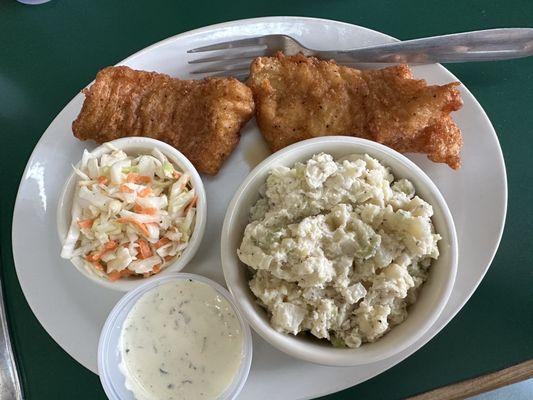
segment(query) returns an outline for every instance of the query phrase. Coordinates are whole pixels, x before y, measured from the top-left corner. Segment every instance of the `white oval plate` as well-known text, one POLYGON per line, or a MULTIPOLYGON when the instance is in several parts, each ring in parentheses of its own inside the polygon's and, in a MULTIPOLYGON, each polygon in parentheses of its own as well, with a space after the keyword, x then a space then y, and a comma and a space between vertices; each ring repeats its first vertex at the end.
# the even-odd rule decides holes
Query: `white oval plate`
MULTIPOLYGON (((490 265, 500 241, 505 219, 507 199, 507 187, 504 161, 496 134, 484 111, 469 91, 461 85, 464 107, 453 115, 463 132, 465 144, 462 154, 463 167, 455 172, 445 165, 432 163, 421 155, 408 156, 432 178, 446 199, 456 224, 459 246, 459 263, 456 283, 449 301, 439 319, 421 339, 395 357, 362 367, 324 367, 296 360, 276 350, 254 334, 254 356, 249 378, 241 394, 240 399, 306 399, 334 392, 362 382, 390 368, 417 350, 439 332, 462 307, 476 288, 490 265)), ((81 108, 83 96, 78 94, 59 114, 45 132, 31 155, 21 181, 14 212, 12 238, 14 259, 19 280, 30 307, 44 328, 63 349, 86 368, 96 373, 98 336, 108 314, 121 295, 117 292, 105 289, 84 278, 68 261, 59 258, 60 245, 55 232, 56 206, 62 185, 70 173, 70 165, 78 161, 85 147, 92 149, 96 145, 74 139, 70 126, 81 108), (30 252, 27 243, 33 243, 30 252)), ((194 58, 186 50, 216 42, 266 34, 283 33, 293 36, 307 46, 322 49, 334 48, 345 49, 395 41, 391 37, 368 29, 335 21, 295 17, 271 17, 230 22, 203 28, 172 37, 138 52, 121 63, 137 69, 152 70, 183 78, 189 78, 187 60, 194 58)), ((219 258, 220 233, 226 208, 236 189, 252 168, 270 153, 253 121, 243 130, 241 143, 216 177, 204 177, 209 211, 206 234, 197 255, 183 271, 204 275, 223 284, 223 276, 219 258)), ((440 65, 413 67, 415 76, 436 84, 442 84, 458 79, 440 65)))

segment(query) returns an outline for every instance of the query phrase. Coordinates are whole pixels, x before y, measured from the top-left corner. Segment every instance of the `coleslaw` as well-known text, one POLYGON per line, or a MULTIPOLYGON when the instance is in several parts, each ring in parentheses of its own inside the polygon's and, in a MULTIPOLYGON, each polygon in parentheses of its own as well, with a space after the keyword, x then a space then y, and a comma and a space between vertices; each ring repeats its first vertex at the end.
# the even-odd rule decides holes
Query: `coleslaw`
POLYGON ((159 272, 180 256, 187 246, 194 227, 197 197, 188 174, 177 170, 164 154, 155 148, 150 154, 130 156, 106 142, 109 152, 98 158, 86 150, 78 167, 72 166, 79 179, 73 201, 71 224, 61 252, 61 258, 72 259, 78 257, 83 261, 84 265, 98 275, 113 281, 125 277, 147 277, 159 272))

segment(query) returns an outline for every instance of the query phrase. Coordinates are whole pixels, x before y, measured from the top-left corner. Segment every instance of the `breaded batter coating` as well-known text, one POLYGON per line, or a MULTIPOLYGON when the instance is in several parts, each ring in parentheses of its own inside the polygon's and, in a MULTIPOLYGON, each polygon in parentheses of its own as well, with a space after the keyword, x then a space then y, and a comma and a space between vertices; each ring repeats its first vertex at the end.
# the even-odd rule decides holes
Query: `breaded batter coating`
POLYGON ((261 131, 273 152, 300 140, 327 135, 349 135, 373 140, 403 152, 426 153, 431 161, 446 163, 455 170, 460 167, 460 152, 463 142, 460 130, 451 118, 450 113, 462 108, 462 100, 456 86, 460 84, 456 82, 441 86, 428 86, 424 80, 415 80, 407 64, 376 70, 359 70, 338 65, 334 62, 301 55, 287 56, 279 53, 274 57, 259 57, 253 61, 248 84, 252 89, 256 105, 256 117, 261 131))
POLYGON ((208 174, 216 174, 225 160, 238 144, 241 129, 254 114, 254 104, 251 90, 244 84, 233 78, 209 78, 202 80, 179 80, 163 74, 153 72, 137 71, 125 66, 105 68, 99 72, 93 85, 83 91, 86 97, 81 112, 72 125, 74 136, 82 140, 92 139, 100 143, 127 136, 146 136, 166 142, 181 151, 195 166, 199 171, 208 174))

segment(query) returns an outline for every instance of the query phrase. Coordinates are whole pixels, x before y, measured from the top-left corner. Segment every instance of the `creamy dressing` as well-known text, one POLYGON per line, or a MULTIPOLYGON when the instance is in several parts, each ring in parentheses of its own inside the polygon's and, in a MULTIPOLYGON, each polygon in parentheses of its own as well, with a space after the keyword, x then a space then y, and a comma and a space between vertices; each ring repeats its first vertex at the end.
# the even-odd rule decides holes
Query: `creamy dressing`
POLYGON ((120 368, 126 379, 126 387, 133 392, 137 400, 216 399, 229 387, 238 371, 243 357, 243 335, 237 316, 228 301, 209 285, 189 279, 184 279, 164 284, 149 291, 140 298, 130 311, 123 325, 120 346, 122 361, 120 368))

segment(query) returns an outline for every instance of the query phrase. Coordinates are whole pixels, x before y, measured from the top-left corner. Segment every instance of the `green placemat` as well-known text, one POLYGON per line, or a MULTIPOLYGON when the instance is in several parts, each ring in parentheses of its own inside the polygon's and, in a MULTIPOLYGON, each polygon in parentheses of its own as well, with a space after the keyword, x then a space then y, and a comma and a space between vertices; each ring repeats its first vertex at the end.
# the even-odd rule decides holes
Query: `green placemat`
MULTIPOLYGON (((3 278, 13 339, 27 399, 105 399, 97 377, 70 358, 46 333, 31 312, 21 291, 14 269, 11 246, 11 222, 17 188, 26 162, 34 146, 50 122, 79 89, 92 80, 98 68, 115 63, 143 47, 175 34, 203 26, 236 19, 274 15, 299 15, 334 19, 369 27, 402 39, 493 27, 525 27, 533 25, 533 2, 527 0, 489 1, 402 1, 296 0, 218 1, 198 0, 189 2, 173 0, 131 1, 89 0, 54 1, 40 6, 25 6, 10 0, 0 0, 0 170, 3 185, 0 198, 0 252, 3 278)), ((509 181, 509 207, 506 228, 500 249, 486 277, 470 301, 452 322, 427 345, 402 363, 373 379, 355 387, 328 397, 328 399, 397 399, 506 367, 533 357, 532 235, 533 215, 530 204, 533 199, 533 170, 530 165, 533 118, 533 58, 495 63, 452 64, 449 69, 465 83, 486 110, 498 133, 506 161, 509 181)))

